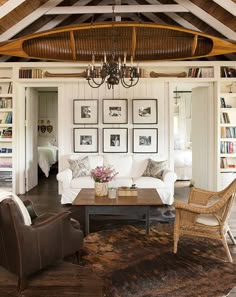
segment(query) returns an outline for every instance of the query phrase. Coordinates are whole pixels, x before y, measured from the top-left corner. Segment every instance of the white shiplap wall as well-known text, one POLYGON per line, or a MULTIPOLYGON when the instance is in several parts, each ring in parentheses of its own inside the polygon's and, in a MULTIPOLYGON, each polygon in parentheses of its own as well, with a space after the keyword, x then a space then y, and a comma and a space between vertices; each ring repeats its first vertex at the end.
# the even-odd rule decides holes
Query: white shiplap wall
POLYGON ((97 89, 94 89, 89 86, 86 80, 78 83, 64 83, 64 84, 59 105, 59 162, 60 170, 68 166, 67 158, 73 153, 73 128, 80 128, 78 127, 86 128, 99 127, 99 154, 103 154, 102 137, 102 128, 128 128, 128 153, 132 154, 132 128, 158 128, 158 155, 162 158, 168 159, 168 141, 169 136, 165 131, 167 130, 168 122, 168 113, 167 115, 165 105, 168 104, 168 100, 164 100, 165 88, 165 82, 157 82, 151 79, 142 79, 135 87, 127 89, 119 85, 110 90, 104 85, 97 89), (73 125, 73 99, 99 99, 99 125, 73 125), (132 99, 158 99, 158 125, 132 125, 132 99), (102 124, 102 99, 128 99, 128 124, 102 124))

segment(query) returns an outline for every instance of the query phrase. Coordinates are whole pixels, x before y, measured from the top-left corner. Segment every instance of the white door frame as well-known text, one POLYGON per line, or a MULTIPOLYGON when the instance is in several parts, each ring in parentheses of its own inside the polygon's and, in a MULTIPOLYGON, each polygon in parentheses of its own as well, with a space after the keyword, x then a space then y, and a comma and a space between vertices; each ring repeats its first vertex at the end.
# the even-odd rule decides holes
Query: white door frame
MULTIPOLYGON (((53 87, 57 88, 58 94, 58 118, 60 118, 59 111, 59 106, 62 104, 64 95, 63 89, 63 84, 56 82, 42 82, 32 82, 22 83, 20 82, 15 85, 16 89, 17 99, 15 105, 15 137, 15 160, 16 164, 15 169, 15 184, 16 182, 15 190, 16 194, 25 194, 26 190, 25 179, 26 175, 25 168, 26 157, 25 154, 26 148, 25 141, 26 143, 25 122, 25 111, 26 107, 25 102, 25 88, 38 88, 42 87, 47 88, 53 87)), ((58 121, 58 131, 62 130, 62 125, 63 125, 62 121, 58 121)), ((60 139, 60 135, 58 132, 58 151, 59 149, 60 139)))

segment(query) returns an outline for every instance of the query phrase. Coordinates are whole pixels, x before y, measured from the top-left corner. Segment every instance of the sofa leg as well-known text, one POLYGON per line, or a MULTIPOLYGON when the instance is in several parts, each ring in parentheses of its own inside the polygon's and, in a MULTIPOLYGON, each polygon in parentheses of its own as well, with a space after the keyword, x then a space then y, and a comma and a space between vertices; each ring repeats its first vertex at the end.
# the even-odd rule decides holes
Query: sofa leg
POLYGON ((25 289, 27 285, 27 281, 26 278, 24 278, 18 277, 17 290, 18 294, 19 293, 25 289))

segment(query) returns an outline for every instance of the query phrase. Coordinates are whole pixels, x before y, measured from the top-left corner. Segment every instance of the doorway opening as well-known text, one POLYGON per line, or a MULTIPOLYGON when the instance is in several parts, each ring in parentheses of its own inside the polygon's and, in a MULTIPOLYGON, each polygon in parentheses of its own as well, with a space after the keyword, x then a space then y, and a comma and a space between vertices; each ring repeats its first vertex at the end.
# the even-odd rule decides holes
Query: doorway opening
POLYGON ((26 170, 26 191, 28 192, 38 184, 39 179, 55 178, 58 171, 58 87, 31 87, 26 89, 26 131, 26 162, 25 166, 26 170))

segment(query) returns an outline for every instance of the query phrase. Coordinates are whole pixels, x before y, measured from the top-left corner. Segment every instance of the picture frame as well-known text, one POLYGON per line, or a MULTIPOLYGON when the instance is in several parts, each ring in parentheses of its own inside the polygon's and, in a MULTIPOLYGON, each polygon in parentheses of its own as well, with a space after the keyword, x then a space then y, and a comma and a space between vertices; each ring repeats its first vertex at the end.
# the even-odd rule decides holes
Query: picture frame
POLYGON ((128 100, 126 99, 103 99, 103 124, 127 124, 128 122, 128 100))
POLYGON ((128 151, 128 128, 103 128, 103 153, 127 153, 128 151))
POLYGON ((133 99, 132 102, 132 123, 135 124, 157 124, 158 122, 158 100, 156 99, 133 99))
POLYGON ((133 153, 158 153, 158 129, 156 128, 133 128, 133 153))
POLYGON ((98 128, 75 128, 74 127, 73 132, 74 152, 77 153, 97 153, 98 151, 98 128))
POLYGON ((74 99, 73 102, 73 123, 77 125, 77 124, 81 124, 85 125, 90 124, 98 124, 98 99, 74 99))

